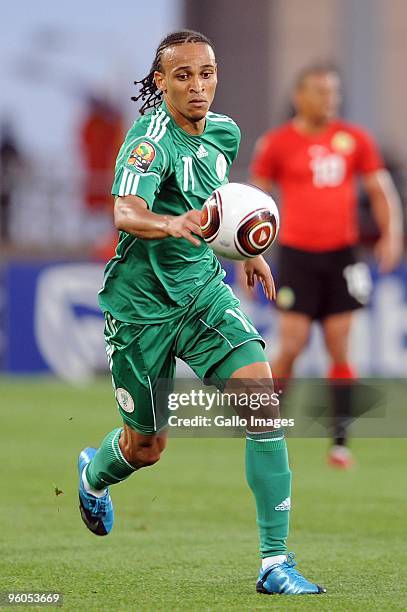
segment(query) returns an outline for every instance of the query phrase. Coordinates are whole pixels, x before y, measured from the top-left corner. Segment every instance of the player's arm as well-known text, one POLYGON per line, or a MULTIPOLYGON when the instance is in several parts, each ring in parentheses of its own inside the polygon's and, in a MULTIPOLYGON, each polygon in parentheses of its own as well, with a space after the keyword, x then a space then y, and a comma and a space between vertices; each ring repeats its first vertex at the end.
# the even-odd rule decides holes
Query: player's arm
POLYGON ((401 259, 403 251, 403 230, 401 206, 400 199, 391 177, 387 170, 381 169, 371 173, 365 174, 362 178, 364 187, 369 197, 371 204, 373 216, 378 226, 380 233, 380 237, 375 247, 375 253, 379 263, 379 268, 381 272, 388 272, 395 268, 401 259))
POLYGON ((246 280, 246 284, 249 289, 250 290, 254 289, 256 280, 261 283, 265 296, 270 300, 276 299, 276 292, 275 285, 271 270, 268 264, 265 260, 263 256, 260 255, 256 257, 245 261, 242 267, 246 280))
MULTIPOLYGON (((269 266, 262 256, 245 261, 243 265, 237 267, 241 268, 237 272, 237 277, 241 285, 247 287, 252 298, 256 279, 262 284, 264 293, 269 300, 276 300, 276 292, 274 280, 269 266)), ((272 183, 271 179, 252 174, 249 180, 250 183, 269 193, 272 191, 272 183)))
POLYGON ((156 239, 163 239, 170 236, 178 238, 185 238, 194 245, 199 246, 201 242, 192 234, 201 235, 200 224, 200 211, 196 210, 192 210, 182 215, 176 216, 156 214, 149 210, 147 204, 142 198, 132 195, 128 195, 123 197, 117 197, 114 209, 114 217, 115 225, 117 229, 147 240, 156 239))

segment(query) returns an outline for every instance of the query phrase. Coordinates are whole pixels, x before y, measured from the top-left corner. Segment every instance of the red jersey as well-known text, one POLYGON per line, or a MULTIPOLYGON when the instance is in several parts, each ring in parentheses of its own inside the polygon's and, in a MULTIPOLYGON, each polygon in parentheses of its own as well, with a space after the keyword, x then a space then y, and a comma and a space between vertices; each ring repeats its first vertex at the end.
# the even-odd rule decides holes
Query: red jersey
POLYGON ((298 131, 293 122, 286 123, 278 129, 266 133, 259 142, 254 155, 251 168, 252 175, 275 181, 280 189, 281 205, 281 227, 279 237, 281 244, 309 251, 334 250, 354 245, 358 239, 356 175, 371 173, 383 167, 383 161, 374 142, 368 134, 359 127, 340 120, 331 121, 323 132, 316 136, 306 135, 298 131))

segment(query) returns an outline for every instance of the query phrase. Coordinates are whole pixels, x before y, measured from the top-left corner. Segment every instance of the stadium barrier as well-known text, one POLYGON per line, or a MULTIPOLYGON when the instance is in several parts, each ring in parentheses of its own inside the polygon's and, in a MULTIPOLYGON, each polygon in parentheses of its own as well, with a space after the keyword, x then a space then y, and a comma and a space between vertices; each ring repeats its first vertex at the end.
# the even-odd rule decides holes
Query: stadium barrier
MULTIPOLYGON (((3 264, 0 273, 0 366, 2 372, 16 374, 39 374, 52 373, 66 380, 77 383, 89 381, 95 374, 108 371, 103 336, 103 319, 98 307, 97 296, 103 278, 103 265, 89 262, 31 262, 11 261, 3 264)), ((407 265, 405 264, 391 275, 380 277, 372 267, 373 297, 370 307, 356 313, 352 334, 351 350, 354 361, 360 376, 407 377, 407 265)), ((276 311, 266 303, 260 292, 256 301, 248 301, 236 287, 232 267, 226 264, 229 282, 242 300, 242 305, 266 340, 271 359, 277 348, 276 327, 276 311)), ((308 348, 297 363, 297 375, 302 376, 320 376, 325 374, 327 362, 319 329, 315 326, 308 348)), ((189 371, 186 365, 179 363, 178 374, 187 375, 189 371)))

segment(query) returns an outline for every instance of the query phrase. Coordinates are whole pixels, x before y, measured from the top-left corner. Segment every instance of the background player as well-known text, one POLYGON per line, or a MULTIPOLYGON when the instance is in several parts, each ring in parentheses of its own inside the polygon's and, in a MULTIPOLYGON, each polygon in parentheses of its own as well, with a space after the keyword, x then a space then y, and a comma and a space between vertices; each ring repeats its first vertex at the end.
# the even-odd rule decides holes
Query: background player
MULTIPOLYGON (((166 444, 167 406, 161 407, 156 392, 159 379, 172 379, 177 355, 187 362, 201 379, 227 380, 227 387, 242 378, 271 391, 271 374, 259 334, 239 309, 239 302, 223 282, 224 273, 214 254, 200 238, 200 208, 213 189, 227 181, 230 165, 236 156, 240 139, 239 129, 229 117, 208 112, 217 85, 217 69, 212 44, 200 33, 181 31, 168 36, 159 46, 150 74, 141 82, 142 112, 151 107, 157 110, 138 120, 130 130, 118 156, 113 193, 116 197, 114 222, 121 233, 116 255, 107 265, 100 303, 106 318, 105 334, 117 402, 124 424, 106 436, 98 450, 87 447, 79 456, 79 492, 81 515, 88 528, 98 535, 106 535, 113 526, 113 508, 107 487, 125 479, 138 469, 157 463, 166 444)), ((246 448, 247 479, 256 499, 260 536, 262 567, 257 585, 258 592, 294 594, 323 592, 322 588, 306 580, 294 568, 295 563, 286 555, 291 479, 284 436, 281 430, 249 433, 246 448)), ((251 273, 262 281, 270 299, 274 294, 274 283, 267 265, 261 257, 251 263, 251 273)))
POLYGON ((325 343, 331 362, 329 377, 332 381, 334 413, 334 443, 329 454, 331 464, 348 468, 353 460, 346 445, 346 430, 350 415, 351 381, 356 375, 349 361, 348 347, 352 311, 368 303, 371 284, 368 267, 356 259, 354 248, 358 241, 356 176, 361 176, 380 234, 375 250, 380 272, 390 272, 398 263, 402 254, 402 223, 399 199, 389 174, 383 167, 382 159, 371 137, 360 127, 336 118, 341 99, 340 80, 337 71, 328 67, 315 66, 304 69, 300 74, 294 87, 293 100, 296 113, 293 120, 264 135, 256 147, 251 168, 251 182, 270 192, 275 184, 280 190, 281 213, 279 286, 277 304, 281 312, 279 319, 280 352, 272 365, 275 378, 286 379, 291 376, 295 361, 306 346, 313 319, 321 322, 325 343), (345 379, 349 384, 333 383, 338 379, 345 379))

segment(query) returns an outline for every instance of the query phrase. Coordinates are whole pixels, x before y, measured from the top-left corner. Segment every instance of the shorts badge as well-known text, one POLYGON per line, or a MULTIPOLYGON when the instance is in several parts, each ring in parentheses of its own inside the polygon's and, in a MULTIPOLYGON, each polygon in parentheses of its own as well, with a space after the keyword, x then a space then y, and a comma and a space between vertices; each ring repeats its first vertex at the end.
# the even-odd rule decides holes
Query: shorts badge
POLYGON ((117 388, 115 395, 118 403, 123 410, 128 413, 132 413, 134 410, 134 403, 133 399, 128 391, 123 388, 117 388))
POLYGON ((292 308, 294 304, 295 300, 295 294, 291 287, 283 286, 278 290, 277 295, 277 300, 276 300, 278 307, 284 310, 288 310, 292 308))

